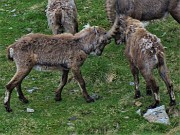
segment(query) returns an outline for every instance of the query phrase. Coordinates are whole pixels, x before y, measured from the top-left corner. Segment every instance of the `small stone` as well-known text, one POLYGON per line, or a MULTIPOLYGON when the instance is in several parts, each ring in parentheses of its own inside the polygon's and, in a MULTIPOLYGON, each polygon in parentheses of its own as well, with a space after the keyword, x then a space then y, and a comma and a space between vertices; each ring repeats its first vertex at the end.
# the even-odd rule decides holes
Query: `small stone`
POLYGON ((90 24, 88 23, 82 27, 85 28, 85 29, 90 27, 90 24))
POLYGON ((153 109, 148 109, 147 112, 142 116, 150 122, 159 123, 160 123, 168 125, 170 124, 170 121, 168 116, 165 110, 165 106, 163 105, 158 107, 157 107, 153 109))
POLYGON ((74 90, 70 90, 70 94, 74 94, 79 92, 79 90, 77 89, 72 89, 74 90))
POLYGON ((136 112, 137 114, 141 116, 141 109, 138 109, 136 112))
POLYGON ((14 17, 15 17, 18 15, 16 14, 11 15, 14 17))
POLYGON ((72 116, 72 117, 67 120, 73 121, 78 119, 77 118, 76 116, 72 116))
POLYGON ((129 82, 129 85, 134 86, 134 82, 129 82))
POLYGON ((27 28, 25 29, 29 32, 32 32, 32 28, 27 28))
POLYGON ((138 107, 139 107, 143 104, 139 101, 136 101, 134 104, 138 107))
POLYGON ((68 122, 67 125, 70 126, 74 126, 74 124, 70 122, 68 122))
POLYGON ((128 112, 123 110, 120 112, 124 113, 128 112))
POLYGON ((33 89, 28 89, 26 90, 30 93, 32 93, 36 90, 40 88, 35 87, 31 88, 33 89))
POLYGON ((126 116, 123 118, 128 119, 129 119, 129 116, 126 116))
POLYGON ((14 9, 10 11, 12 13, 16 11, 16 9, 14 9))
POLYGON ((91 98, 95 99, 93 100, 98 100, 100 97, 98 94, 94 93, 91 95, 91 98))
POLYGON ((28 108, 25 110, 30 113, 34 112, 34 109, 28 108))
POLYGON ((7 4, 2 5, 6 7, 9 5, 7 4))
POLYGON ((71 126, 70 126, 66 129, 69 131, 74 131, 75 129, 75 127, 71 126))

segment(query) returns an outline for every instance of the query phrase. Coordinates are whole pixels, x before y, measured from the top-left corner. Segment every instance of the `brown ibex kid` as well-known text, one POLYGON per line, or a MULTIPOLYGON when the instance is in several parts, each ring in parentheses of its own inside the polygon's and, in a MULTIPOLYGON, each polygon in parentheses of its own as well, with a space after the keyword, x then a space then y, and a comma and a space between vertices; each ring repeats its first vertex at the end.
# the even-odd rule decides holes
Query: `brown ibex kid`
POLYGON ((8 58, 16 63, 17 70, 14 76, 6 86, 5 96, 4 101, 4 106, 8 112, 12 111, 10 107, 10 102, 11 94, 14 88, 16 88, 19 98, 22 102, 26 103, 29 101, 25 98, 21 88, 21 84, 24 78, 29 74, 33 67, 39 67, 43 69, 47 69, 56 70, 54 69, 62 70, 63 74, 62 75, 62 81, 56 91, 55 96, 56 101, 61 101, 61 92, 67 81, 69 70, 71 70, 74 75, 74 77, 78 82, 82 91, 82 93, 86 101, 86 102, 90 102, 94 101, 88 94, 86 90, 85 82, 81 74, 80 68, 83 64, 87 57, 90 53, 94 53, 100 56, 104 48, 110 41, 111 37, 112 37, 119 26, 118 18, 117 20, 111 29, 107 33, 103 28, 99 27, 92 27, 86 28, 79 32, 74 35, 67 33, 56 35, 32 34, 24 36, 17 41, 13 44, 9 46, 7 50, 8 58))
POLYGON ((59 34, 64 32, 74 34, 78 32, 78 27, 77 14, 77 10, 76 5, 74 0, 48 0, 48 5, 46 11, 46 15, 48 20, 48 24, 54 35, 55 34, 59 34))
POLYGON ((152 34, 145 29, 142 23, 138 20, 128 17, 121 15, 120 18, 120 25, 119 34, 115 35, 120 39, 118 40, 125 41, 125 54, 127 58, 129 61, 132 74, 133 74, 135 86, 135 98, 139 98, 141 96, 139 88, 139 76, 138 78, 139 70, 146 82, 146 89, 147 95, 151 95, 152 93, 150 92, 153 92, 154 100, 155 98, 155 103, 150 106, 150 108, 154 108, 159 105, 160 99, 159 92, 159 88, 157 84, 153 75, 153 70, 154 68, 158 68, 159 73, 162 79, 165 83, 167 87, 170 98, 170 105, 174 105, 176 104, 175 100, 175 96, 173 90, 173 85, 171 81, 168 73, 168 69, 166 65, 165 56, 164 50, 160 40, 157 36, 152 34))
POLYGON ((118 15, 122 14, 127 16, 131 16, 133 18, 137 19, 141 21, 147 21, 157 19, 159 19, 166 15, 168 13, 170 13, 173 18, 179 23, 180 23, 180 0, 106 0, 106 10, 109 21, 112 23, 114 22, 116 15, 116 11, 118 15))

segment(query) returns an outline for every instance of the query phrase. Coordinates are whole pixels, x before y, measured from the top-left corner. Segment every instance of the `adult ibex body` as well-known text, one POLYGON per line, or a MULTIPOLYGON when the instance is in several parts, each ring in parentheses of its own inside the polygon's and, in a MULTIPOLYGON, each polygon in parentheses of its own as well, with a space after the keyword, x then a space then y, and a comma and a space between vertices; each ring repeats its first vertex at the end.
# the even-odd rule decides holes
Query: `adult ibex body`
POLYGON ((166 15, 168 13, 170 13, 173 18, 179 23, 180 23, 180 0, 106 0, 106 10, 108 18, 111 23, 113 23, 115 19, 116 13, 116 11, 118 15, 122 14, 127 16, 131 16, 133 18, 137 19, 141 21, 147 21, 157 19, 159 19, 166 15))
POLYGON ((158 93, 159 92, 159 88, 157 84, 153 75, 153 69, 157 68, 162 79, 165 83, 167 87, 170 98, 170 105, 174 105, 176 104, 175 100, 175 96, 173 90, 173 85, 170 79, 167 66, 166 67, 166 63, 164 49, 159 38, 155 35, 152 34, 145 29, 142 23, 138 20, 134 19, 130 17, 122 16, 120 16, 121 20, 120 22, 121 26, 119 30, 120 35, 116 35, 117 37, 120 36, 119 39, 125 41, 125 54, 129 61, 132 74, 133 74, 135 86, 135 98, 139 98, 141 94, 140 95, 139 84, 139 79, 138 75, 140 70, 140 72, 146 81, 146 91, 148 95, 150 95, 152 90, 154 96, 155 102, 149 107, 153 108, 159 105, 160 99, 160 97, 158 93))
POLYGON ((65 32, 73 34, 77 33, 78 31, 77 11, 76 5, 74 0, 48 0, 48 5, 46 11, 46 15, 48 20, 48 24, 54 35, 55 34, 59 34, 65 32))
POLYGON ((19 98, 22 102, 26 103, 29 101, 25 98, 21 88, 21 84, 23 80, 29 73, 33 67, 40 67, 40 69, 47 69, 56 70, 54 69, 62 70, 63 74, 62 75, 62 81, 56 91, 55 96, 56 101, 61 101, 61 92, 67 81, 69 70, 71 70, 74 75, 74 77, 78 82, 81 88, 84 97, 87 102, 92 102, 93 100, 88 94, 86 90, 85 82, 81 74, 80 68, 83 64, 87 57, 90 53, 94 53, 100 56, 105 46, 109 43, 111 38, 114 34, 116 30, 119 26, 118 25, 118 19, 107 33, 102 27, 92 27, 86 28, 79 32, 74 35, 67 33, 56 35, 32 34, 24 36, 17 41, 13 44, 9 46, 7 50, 8 58, 16 63, 17 70, 14 76, 6 86, 5 96, 4 101, 4 106, 9 113, 11 110, 10 105, 10 101, 12 90, 16 87, 19 98))

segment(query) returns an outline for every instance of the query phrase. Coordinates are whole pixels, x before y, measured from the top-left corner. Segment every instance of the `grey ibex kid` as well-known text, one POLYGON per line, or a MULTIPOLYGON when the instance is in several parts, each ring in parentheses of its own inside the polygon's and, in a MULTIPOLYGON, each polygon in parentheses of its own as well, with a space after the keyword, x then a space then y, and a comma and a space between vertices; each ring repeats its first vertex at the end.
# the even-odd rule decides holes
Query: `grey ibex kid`
POLYGON ((165 83, 167 87, 170 98, 170 105, 174 105, 176 104, 175 100, 175 96, 173 90, 173 85, 171 81, 168 73, 168 69, 166 65, 165 56, 164 50, 160 40, 157 36, 152 34, 145 29, 143 25, 139 20, 133 19, 130 17, 120 16, 120 26, 121 26, 119 30, 120 35, 116 35, 120 40, 125 41, 126 46, 125 49, 125 54, 129 61, 132 74, 133 74, 135 86, 135 98, 139 98, 141 94, 140 95, 139 84, 139 79, 138 75, 140 70, 140 72, 146 81, 146 89, 147 95, 151 95, 151 89, 154 95, 155 103, 150 106, 150 108, 153 108, 159 105, 160 99, 160 97, 158 93, 159 92, 159 88, 157 84, 153 75, 153 70, 154 68, 158 68, 159 73, 162 79, 165 83))
POLYGON ((77 10, 76 5, 74 0, 48 0, 48 5, 46 11, 46 15, 48 20, 48 24, 54 35, 55 34, 59 34, 65 32, 69 33, 74 34, 78 32, 78 27, 77 14, 77 10))
POLYGON ((4 106, 8 112, 12 111, 10 107, 10 101, 12 90, 16 87, 19 98, 22 102, 27 103, 28 101, 24 96, 21 88, 21 84, 24 78, 29 74, 33 67, 38 67, 43 69, 47 69, 56 70, 54 69, 62 70, 63 74, 62 75, 62 81, 56 91, 55 96, 56 101, 61 101, 61 92, 67 81, 69 70, 71 70, 74 75, 74 77, 78 82, 82 90, 82 94, 87 102, 91 102, 94 101, 88 94, 86 90, 85 82, 81 74, 80 68, 83 64, 87 57, 90 53, 94 53, 100 56, 105 46, 109 43, 111 38, 114 34, 119 26, 118 19, 107 33, 102 27, 92 27, 86 28, 79 32, 74 35, 67 33, 56 35, 31 34, 24 36, 17 41, 13 44, 9 46, 7 50, 8 58, 16 63, 17 70, 14 76, 6 86, 5 96, 4 101, 4 106))
POLYGON ((147 21, 157 19, 159 19, 166 15, 168 13, 170 13, 173 18, 179 23, 180 23, 180 0, 106 0, 106 10, 109 21, 112 23, 114 22, 116 14, 116 11, 119 15, 121 14, 133 17, 134 18, 143 21, 147 21))

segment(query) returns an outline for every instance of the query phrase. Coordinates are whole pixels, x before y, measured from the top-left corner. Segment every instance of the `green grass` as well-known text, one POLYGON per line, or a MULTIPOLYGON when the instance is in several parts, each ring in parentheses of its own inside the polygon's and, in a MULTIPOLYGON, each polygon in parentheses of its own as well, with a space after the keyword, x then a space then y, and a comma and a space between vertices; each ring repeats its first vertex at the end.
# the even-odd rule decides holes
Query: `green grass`
MULTIPOLYGON (((7 61, 5 48, 26 33, 29 33, 28 28, 31 28, 34 33, 43 33, 50 34, 51 32, 48 28, 47 23, 47 19, 44 11, 48 1, 40 0, 1 0, 0 5, 0 101, 2 104, 0 104, 0 134, 14 135, 19 134, 31 135, 34 134, 63 134, 61 135, 70 134, 123 134, 146 135, 154 135, 169 134, 176 135, 180 134, 179 117, 174 117, 172 113, 170 116, 171 125, 166 125, 151 123, 135 113, 139 108, 143 109, 149 105, 153 101, 152 97, 145 96, 145 81, 140 77, 141 84, 140 86, 143 97, 137 100, 143 103, 142 107, 133 106, 134 101, 133 96, 134 94, 133 87, 128 84, 133 81, 133 79, 126 59, 124 56, 124 46, 116 46, 113 40, 105 49, 101 57, 90 56, 86 61, 82 67, 82 73, 86 83, 88 91, 91 96, 94 92, 102 97, 94 103, 87 104, 82 97, 80 89, 75 81, 72 81, 66 85, 62 94, 63 102, 54 102, 54 91, 58 85, 58 81, 61 73, 57 72, 44 72, 32 71, 24 81, 22 86, 24 90, 25 96, 31 101, 27 104, 22 104, 17 98, 15 90, 13 92, 11 100, 12 113, 7 113, 4 108, 3 103, 5 87, 5 85, 11 78, 14 75, 16 68, 14 63, 7 61), (35 113, 28 113, 24 110, 28 107, 34 109, 35 113), (31 89, 33 87, 39 88, 31 94, 27 92, 27 89, 31 89)), ((159 37, 166 48, 167 65, 168 65, 173 83, 177 102, 176 110, 179 111, 180 91, 180 56, 179 52, 180 38, 180 25, 169 16, 165 21, 160 21, 152 23, 146 28, 159 37)), ((104 7, 104 0, 77 0, 79 28, 79 31, 86 24, 97 25, 109 30, 109 23, 108 23, 104 7)), ((168 107, 169 99, 166 88, 164 84, 156 73, 158 83, 160 87, 161 103, 168 107)))

